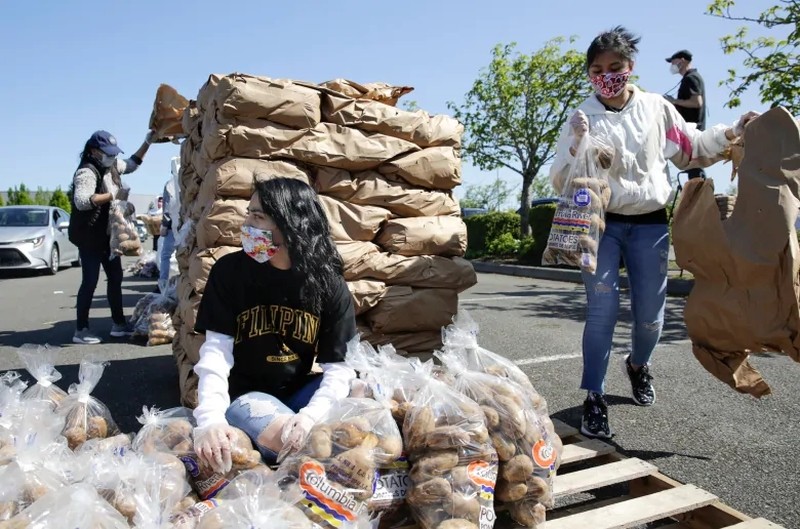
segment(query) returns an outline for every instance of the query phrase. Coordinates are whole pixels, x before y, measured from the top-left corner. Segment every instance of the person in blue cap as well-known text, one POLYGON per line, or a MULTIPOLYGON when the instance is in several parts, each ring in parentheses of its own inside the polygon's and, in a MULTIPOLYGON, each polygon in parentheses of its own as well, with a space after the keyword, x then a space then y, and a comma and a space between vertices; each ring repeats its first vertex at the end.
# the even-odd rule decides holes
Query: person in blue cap
POLYGON ((107 131, 99 130, 92 134, 81 153, 79 166, 73 176, 71 204, 72 208, 68 233, 70 241, 78 247, 82 270, 82 281, 78 292, 76 309, 77 313, 76 329, 72 342, 79 344, 98 344, 102 340, 89 330, 89 311, 102 267, 107 275, 107 297, 113 320, 110 335, 117 338, 130 336, 133 332, 123 313, 122 300, 122 281, 123 273, 120 259, 110 259, 110 239, 108 231, 110 205, 113 200, 127 200, 128 189, 122 185, 121 175, 133 172, 139 167, 154 138, 154 131, 148 131, 144 142, 136 152, 127 159, 120 159, 119 155, 123 153, 114 136, 107 131))

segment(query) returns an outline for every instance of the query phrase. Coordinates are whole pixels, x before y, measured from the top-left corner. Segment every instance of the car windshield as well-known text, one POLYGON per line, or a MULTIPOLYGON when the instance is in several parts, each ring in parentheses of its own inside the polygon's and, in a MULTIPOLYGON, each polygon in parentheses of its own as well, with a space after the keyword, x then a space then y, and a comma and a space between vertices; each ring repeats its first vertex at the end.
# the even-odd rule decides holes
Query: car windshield
POLYGON ((47 226, 49 218, 47 210, 39 208, 0 208, 0 227, 38 227, 47 226))

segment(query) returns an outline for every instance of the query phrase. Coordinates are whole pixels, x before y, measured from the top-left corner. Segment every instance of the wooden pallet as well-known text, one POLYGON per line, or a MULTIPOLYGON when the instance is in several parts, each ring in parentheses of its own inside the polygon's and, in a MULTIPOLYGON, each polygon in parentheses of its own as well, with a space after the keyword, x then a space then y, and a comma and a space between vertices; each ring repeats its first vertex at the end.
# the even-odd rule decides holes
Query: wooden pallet
POLYGON ((574 428, 559 421, 554 421, 557 431, 564 443, 561 468, 554 481, 553 492, 556 499, 567 499, 571 496, 594 491, 613 485, 627 484, 628 493, 610 498, 593 500, 576 506, 560 507, 549 511, 547 521, 538 529, 621 529, 634 527, 657 521, 668 520, 659 529, 784 529, 762 518, 754 519, 724 504, 714 495, 693 485, 680 483, 660 473, 657 467, 640 459, 624 457, 609 444, 583 436, 574 428))

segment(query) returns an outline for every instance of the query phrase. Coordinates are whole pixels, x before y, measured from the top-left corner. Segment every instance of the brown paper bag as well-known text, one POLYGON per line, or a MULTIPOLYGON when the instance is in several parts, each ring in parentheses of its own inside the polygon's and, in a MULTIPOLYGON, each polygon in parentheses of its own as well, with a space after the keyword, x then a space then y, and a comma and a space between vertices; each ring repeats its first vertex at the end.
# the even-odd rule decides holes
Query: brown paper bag
POLYGON ((361 206, 345 202, 319 194, 320 201, 325 211, 330 225, 332 238, 336 241, 371 241, 379 231, 382 225, 391 215, 389 211, 375 206, 361 206))
POLYGON ((406 140, 422 147, 441 146, 459 146, 464 127, 451 116, 440 115, 432 117, 424 111, 409 112, 377 101, 355 99, 326 91, 323 95, 323 116, 326 122, 353 127, 372 132, 376 132, 406 140))
POLYGON ((420 189, 416 188, 404 182, 386 180, 380 173, 369 171, 352 174, 344 170, 318 166, 314 171, 314 186, 318 193, 323 193, 355 204, 379 206, 388 210, 393 214, 400 217, 460 215, 460 206, 450 192, 420 189))
POLYGON ((434 351, 442 347, 442 336, 441 329, 434 331, 427 331, 403 333, 384 334, 374 332, 369 325, 362 317, 357 320, 357 332, 361 335, 361 339, 370 343, 375 346, 391 344, 395 347, 398 353, 403 354, 412 354, 425 356, 424 360, 429 359, 434 351))
POLYGON ((386 293, 376 307, 365 314, 364 319, 369 322, 371 329, 375 332, 383 334, 392 333, 429 331, 436 331, 449 324, 456 313, 458 308, 458 291, 442 288, 415 288, 394 285, 388 287, 386 293))
POLYGON ((433 288, 449 288, 461 292, 477 283, 477 278, 471 263, 459 257, 450 258, 434 256, 415 256, 409 257, 379 252, 372 253, 357 261, 348 263, 345 267, 345 279, 349 281, 368 278, 380 280, 389 285, 402 285, 433 288))
POLYGON ((252 158, 267 158, 279 156, 281 152, 302 138, 306 132, 270 121, 251 118, 243 118, 235 121, 219 120, 210 114, 206 116, 203 131, 202 153, 209 160, 217 160, 229 157, 252 158))
POLYGON ((215 94, 215 102, 222 116, 234 119, 250 118, 263 119, 297 129, 315 127, 320 121, 320 91, 296 84, 289 80, 273 79, 242 74, 232 74, 220 79, 215 94))
POLYGON ((364 263, 374 255, 380 253, 380 248, 376 245, 370 242, 354 241, 336 241, 336 247, 342 259, 345 278, 354 275, 347 270, 360 270, 364 268, 364 263))
POLYGON ((371 280, 361 280, 346 283, 352 296, 356 315, 361 314, 375 307, 380 301, 386 292, 387 288, 383 282, 371 280))
POLYGON ((226 200, 217 200, 205 208, 197 226, 197 247, 201 249, 212 248, 224 246, 241 246, 241 229, 246 216, 246 210, 250 200, 236 199, 228 199, 226 200))
POLYGON ((352 81, 344 79, 336 79, 319 84, 323 87, 327 88, 353 98, 373 100, 378 101, 391 106, 395 106, 400 97, 413 91, 414 87, 402 86, 394 86, 381 82, 362 84, 352 81))
POLYGON ((240 247, 223 246, 216 248, 208 248, 203 250, 197 249, 193 252, 189 263, 188 276, 189 281, 196 293, 202 295, 209 275, 212 267, 219 259, 226 255, 234 252, 241 251, 240 247))
POLYGON ((461 164, 460 159, 455 149, 451 147, 433 147, 410 153, 381 165, 378 170, 382 174, 388 177, 401 179, 415 186, 431 189, 448 190, 452 189, 461 183, 461 164))
POLYGON ((295 178, 309 184, 309 174, 295 164, 279 160, 263 160, 243 158, 226 158, 213 164, 203 179, 198 196, 198 200, 204 203, 220 198, 237 198, 250 199, 254 192, 254 181, 275 177, 295 178))
MULTIPOLYGON (((294 142, 289 146, 275 153, 276 156, 290 158, 317 165, 334 167, 354 171, 373 169, 385 161, 405 153, 417 152, 420 148, 410 142, 382 134, 366 132, 329 123, 321 123, 312 129, 307 130, 303 137, 294 142)), ((262 157, 257 151, 238 154, 249 157, 262 157)))
POLYGON ((695 355, 708 371, 738 391, 759 397, 771 392, 759 372, 747 362, 749 352, 781 352, 800 362, 800 285, 797 280, 800 269, 800 254, 794 224, 797 214, 800 182, 800 128, 786 109, 777 107, 749 123, 745 133, 746 149, 739 170, 739 191, 736 206, 730 218, 722 222, 714 195, 713 180, 691 180, 685 187, 674 218, 672 235, 678 264, 695 276, 695 284, 685 306, 685 320, 695 355))
POLYGON ((202 114, 207 114, 215 100, 216 92, 218 86, 221 79, 226 76, 219 74, 211 74, 199 91, 196 100, 198 108, 202 114))
POLYGON ((467 242, 467 232, 466 225, 460 217, 446 217, 417 217, 402 219, 392 219, 387 221, 378 235, 375 242, 388 252, 407 256, 420 255, 463 256, 466 252, 467 242))
POLYGON ((149 128, 155 132, 153 142, 161 143, 188 136, 188 129, 184 130, 183 123, 184 112, 189 106, 189 101, 178 93, 175 89, 166 84, 161 84, 158 89, 149 121, 149 128))

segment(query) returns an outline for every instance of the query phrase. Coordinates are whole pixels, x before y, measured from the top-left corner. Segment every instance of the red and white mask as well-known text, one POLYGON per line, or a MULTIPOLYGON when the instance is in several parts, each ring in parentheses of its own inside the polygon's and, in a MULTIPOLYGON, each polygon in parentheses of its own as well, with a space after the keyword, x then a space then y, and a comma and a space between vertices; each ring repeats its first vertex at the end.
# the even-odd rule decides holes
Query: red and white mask
POLYGON ((603 98, 610 99, 619 96, 625 88, 631 74, 630 70, 625 72, 609 73, 591 76, 588 78, 598 94, 603 98))

